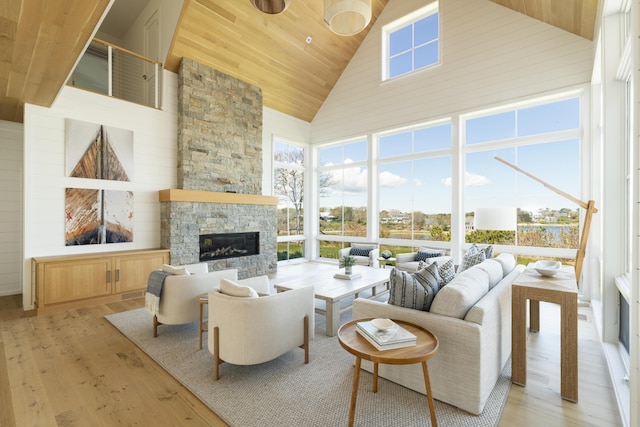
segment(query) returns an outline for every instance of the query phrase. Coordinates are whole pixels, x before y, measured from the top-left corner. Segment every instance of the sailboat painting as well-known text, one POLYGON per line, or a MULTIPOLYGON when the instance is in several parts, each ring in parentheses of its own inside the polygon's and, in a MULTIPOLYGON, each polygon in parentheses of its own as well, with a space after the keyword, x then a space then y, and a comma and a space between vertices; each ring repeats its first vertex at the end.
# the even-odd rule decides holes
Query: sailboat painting
POLYGON ((70 119, 65 119, 66 155, 66 176, 72 177, 121 181, 131 181, 133 173, 133 131, 70 119))
POLYGON ((84 189, 80 188, 65 188, 65 246, 114 243, 133 242, 133 193, 129 191, 84 189))

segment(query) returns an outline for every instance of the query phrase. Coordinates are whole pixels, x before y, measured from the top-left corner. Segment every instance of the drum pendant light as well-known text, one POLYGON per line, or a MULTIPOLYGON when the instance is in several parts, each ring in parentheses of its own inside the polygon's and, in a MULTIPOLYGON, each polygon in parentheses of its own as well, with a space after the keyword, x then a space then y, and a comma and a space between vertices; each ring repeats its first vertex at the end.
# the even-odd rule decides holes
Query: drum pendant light
POLYGON ((251 0, 251 3, 259 10, 265 13, 270 14, 278 14, 284 11, 289 6, 290 0, 251 0))
POLYGON ((356 34, 366 28, 370 21, 372 13, 371 4, 371 0, 324 0, 324 13, 323 18, 328 27, 335 33, 342 36, 351 36, 356 34))

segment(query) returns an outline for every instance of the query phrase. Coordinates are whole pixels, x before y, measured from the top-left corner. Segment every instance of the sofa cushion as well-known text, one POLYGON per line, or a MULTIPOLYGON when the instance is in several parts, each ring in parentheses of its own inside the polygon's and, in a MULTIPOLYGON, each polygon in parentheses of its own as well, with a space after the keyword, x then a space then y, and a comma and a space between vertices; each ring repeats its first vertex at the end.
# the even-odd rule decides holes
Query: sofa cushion
POLYGON ((476 267, 481 269, 485 271, 488 275, 489 279, 489 289, 491 289, 498 283, 502 280, 503 276, 503 270, 501 264, 493 259, 486 259, 486 260, 476 266, 476 267))
POLYGON ((455 269, 452 258, 442 263, 442 264, 438 262, 438 272, 440 276, 441 280, 441 287, 446 285, 452 281, 455 277, 455 269))
POLYGON ((463 256, 462 261, 458 269, 458 274, 482 262, 486 259, 486 251, 482 250, 474 243, 467 252, 463 256))
POLYGON ((424 248, 421 248, 421 249, 417 251, 415 258, 416 261, 425 261, 429 258, 433 258, 438 257, 444 255, 445 251, 441 250, 432 250, 424 248))
POLYGON ((425 268, 414 273, 410 273, 399 270, 395 268, 391 270, 389 283, 390 285, 390 295, 387 303, 398 306, 425 311, 429 311, 434 298, 440 287, 440 278, 437 269, 437 264, 433 263, 425 268))
POLYGON ((168 274, 175 275, 191 275, 191 273, 184 267, 175 267, 167 264, 163 264, 162 267, 162 271, 168 274))
POLYGON ((229 296, 240 297, 258 298, 259 296, 257 292, 253 288, 249 286, 245 286, 241 285, 234 281, 227 279, 220 279, 220 291, 221 293, 229 296))
POLYGON ((503 271, 503 277, 509 274, 516 266, 516 262, 515 258, 513 254, 505 253, 501 253, 493 259, 501 264, 503 271))
POLYGON ((373 248, 365 248, 351 247, 350 251, 350 255, 355 256, 359 256, 368 257, 373 248))
POLYGON ((488 292, 489 286, 489 275, 482 269, 474 267, 456 275, 455 279, 441 289, 436 295, 430 309, 432 313, 463 319, 474 304, 478 301, 488 292))

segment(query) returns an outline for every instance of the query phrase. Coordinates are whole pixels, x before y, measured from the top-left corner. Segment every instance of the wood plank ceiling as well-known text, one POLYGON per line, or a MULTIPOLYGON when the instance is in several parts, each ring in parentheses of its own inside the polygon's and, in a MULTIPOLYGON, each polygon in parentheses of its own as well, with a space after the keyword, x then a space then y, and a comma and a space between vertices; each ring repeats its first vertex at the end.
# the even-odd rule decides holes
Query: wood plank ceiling
MULTIPOLYGON (((268 15, 257 11, 248 0, 185 0, 180 18, 165 65, 171 71, 177 71, 181 58, 187 57, 260 87, 263 91, 264 105, 306 121, 311 121, 366 35, 368 30, 351 37, 341 37, 329 32, 322 20, 322 0, 292 0, 288 9, 280 15, 268 15), (311 37, 311 43, 306 42, 307 35, 311 37)), ((0 120, 22 122, 24 103, 49 107, 54 100, 108 5, 110 0, 0 0, 0 120)), ((489 0, 588 39, 593 39, 598 0, 489 0)), ((371 27, 389 0, 372 0, 373 12, 371 27)))
POLYGON ((50 106, 62 86, 109 3, 109 0, 0 0, 0 119, 22 123, 24 104, 29 103, 42 106, 50 106))
POLYGON ((282 14, 271 15, 260 12, 247 0, 186 0, 177 30, 174 36, 165 67, 177 73, 181 58, 186 57, 261 88, 263 92, 263 104, 268 107, 307 121, 311 121, 386 4, 389 0, 372 0, 372 19, 367 29, 354 36, 344 37, 332 33, 322 21, 323 2, 293 0, 282 14), (312 38, 308 44, 307 37, 312 38))

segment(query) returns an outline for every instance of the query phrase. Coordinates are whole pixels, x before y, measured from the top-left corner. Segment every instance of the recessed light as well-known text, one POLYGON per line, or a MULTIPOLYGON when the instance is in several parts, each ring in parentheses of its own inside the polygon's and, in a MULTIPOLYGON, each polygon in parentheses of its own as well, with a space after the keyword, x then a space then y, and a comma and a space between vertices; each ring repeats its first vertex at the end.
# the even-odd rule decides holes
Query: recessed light
POLYGON ((312 37, 311 36, 307 36, 305 40, 307 44, 310 44, 312 40, 312 37))

